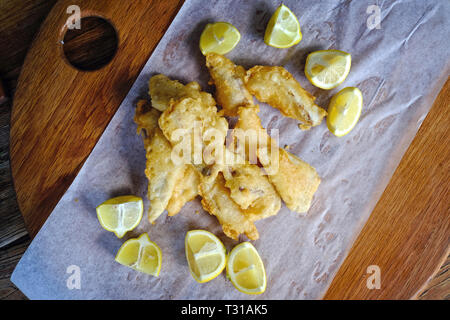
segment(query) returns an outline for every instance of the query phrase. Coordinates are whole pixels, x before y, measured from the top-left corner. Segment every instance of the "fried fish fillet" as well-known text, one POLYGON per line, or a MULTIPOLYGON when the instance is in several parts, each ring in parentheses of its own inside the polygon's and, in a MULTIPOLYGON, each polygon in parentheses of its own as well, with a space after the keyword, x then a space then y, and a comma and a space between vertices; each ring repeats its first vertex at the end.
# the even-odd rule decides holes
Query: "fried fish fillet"
MULTIPOLYGON (((212 163, 205 163, 203 157, 205 148, 209 146, 209 140, 205 139, 205 133, 209 130, 214 129, 216 134, 214 141, 224 148, 224 143, 228 128, 228 122, 217 113, 217 108, 206 103, 199 98, 184 97, 178 100, 170 99, 168 108, 163 112, 158 121, 159 126, 164 134, 171 143, 174 149, 178 147, 180 143, 180 138, 190 137, 187 147, 190 148, 188 152, 190 156, 187 163, 194 164, 197 172, 205 174, 200 175, 199 193, 202 197, 202 204, 205 210, 217 217, 226 235, 236 240, 239 234, 246 234, 249 238, 254 239, 258 238, 258 234, 256 228, 252 222, 230 196, 230 191, 225 186, 225 180, 219 170, 223 165, 215 164, 216 160, 223 160, 223 154, 220 155, 218 159, 213 159, 212 163), (196 159, 195 152, 195 145, 200 145, 200 159, 196 159), (177 133, 181 133, 181 135, 177 136, 177 133)), ((191 177, 195 180, 195 175, 192 173, 191 177)))
MULTIPOLYGON (((186 98, 171 100, 168 107, 163 113, 158 121, 161 129, 175 148, 179 142, 178 137, 174 136, 177 130, 183 129, 182 136, 199 134, 197 142, 201 144, 202 149, 210 146, 202 133, 212 129, 217 132, 213 142, 224 150, 218 156, 214 156, 212 161, 191 162, 202 175, 199 192, 202 197, 202 204, 205 210, 217 217, 222 226, 225 233, 232 238, 236 239, 239 234, 245 234, 251 239, 256 239, 258 234, 253 222, 259 219, 276 214, 280 210, 281 200, 273 187, 257 166, 248 164, 243 161, 229 165, 224 161, 226 152, 225 142, 228 126, 226 119, 219 115, 216 108, 202 103, 201 99, 186 98)), ((194 161, 194 155, 189 160, 194 161)), ((195 141, 193 136, 190 141, 195 141)))
POLYGON ((245 79, 246 86, 250 93, 256 96, 259 101, 264 102, 280 110, 283 115, 298 120, 302 123, 300 127, 305 130, 320 124, 323 118, 327 115, 326 111, 314 103, 315 97, 306 91, 285 68, 277 66, 255 66, 247 71, 245 79))
POLYGON ((281 207, 281 200, 273 186, 269 181, 267 177, 258 166, 251 164, 247 164, 227 168, 232 170, 224 170, 223 173, 225 180, 225 185, 230 191, 230 196, 240 207, 248 218, 252 221, 263 219, 277 214, 281 207))
POLYGON ((257 150, 257 157, 266 170, 269 179, 282 199, 290 210, 300 213, 304 213, 308 211, 315 193, 320 183, 320 179, 315 169, 311 166, 294 155, 283 149, 278 147, 275 141, 271 138, 263 127, 255 109, 243 108, 238 109, 239 119, 235 128, 246 130, 255 130, 258 134, 258 145, 254 148, 247 146, 248 150, 257 150), (272 152, 276 148, 277 152, 272 152))
POLYGON ((149 181, 149 186, 148 195, 150 203, 149 218, 148 216, 150 222, 154 222, 165 210, 172 196, 176 183, 183 176, 184 170, 184 165, 177 165, 172 162, 171 157, 172 147, 159 128, 157 128, 147 148, 147 161, 145 173, 149 181))
MULTIPOLYGON (((261 168, 254 164, 249 163, 245 161, 237 161, 234 163, 226 163, 220 169, 223 174, 225 181, 225 185, 230 191, 230 197, 236 202, 251 221, 259 220, 271 216, 276 215, 281 207, 281 199, 266 175, 261 168)), ((231 152, 227 150, 225 152, 231 152)))
POLYGON ((146 100, 139 100, 135 112, 134 121, 137 125, 137 135, 143 134, 144 142, 145 146, 148 143, 156 128, 158 128, 158 120, 161 114, 161 112, 151 107, 149 102, 146 100))
POLYGON ((172 80, 163 74, 159 74, 152 77, 149 82, 149 93, 151 98, 152 106, 162 112, 168 108, 171 99, 178 100, 184 97, 198 98, 202 100, 205 105, 215 106, 215 102, 211 94, 201 91, 200 85, 196 82, 191 82, 185 85, 176 80, 172 80))
POLYGON ((209 70, 212 79, 212 83, 216 86, 216 99, 219 105, 223 108, 220 112, 224 115, 229 116, 236 116, 238 107, 253 107, 253 98, 245 86, 244 80, 246 73, 245 69, 241 66, 237 66, 233 62, 221 55, 214 53, 210 53, 206 55, 206 65, 209 70))
POLYGON ((258 232, 254 224, 238 205, 233 200, 230 195, 230 190, 225 185, 225 180, 222 173, 218 170, 214 170, 207 176, 203 176, 202 181, 199 187, 200 195, 203 197, 201 202, 205 210, 212 215, 216 216, 222 227, 224 233, 231 238, 237 240, 240 234, 245 234, 249 239, 254 240, 259 238, 258 232))
POLYGON ((206 167, 201 178, 200 190, 200 194, 203 198, 202 202, 204 209, 213 215, 215 215, 221 224, 225 233, 230 237, 236 239, 238 235, 244 233, 251 239, 257 238, 257 231, 253 224, 255 221, 269 217, 277 214, 281 207, 281 199, 273 186, 269 181, 267 177, 257 165, 251 164, 240 159, 238 154, 235 158, 230 156, 231 151, 225 150, 229 157, 226 163, 218 163, 206 167))
POLYGON ((169 141, 167 140, 158 126, 158 120, 161 114, 158 110, 151 108, 147 102, 142 100, 138 102, 134 119, 138 126, 138 134, 143 133, 144 144, 146 151, 146 166, 145 173, 149 181, 148 194, 150 205, 148 216, 149 221, 153 223, 164 211, 166 207, 170 215, 178 213, 185 203, 193 199, 198 193, 198 183, 200 182, 191 176, 191 170, 195 170, 189 165, 175 165, 171 160, 172 147, 169 141), (184 190, 189 188, 189 192, 184 190))
POLYGON ((200 174, 192 165, 189 164, 185 166, 183 174, 180 179, 176 183, 172 195, 167 206, 168 215, 173 216, 177 214, 186 203, 194 199, 199 193, 198 188, 200 181, 200 174))
POLYGON ((228 123, 226 119, 218 114, 216 107, 204 103, 202 99, 196 99, 188 97, 177 100, 171 100, 168 107, 162 114, 158 122, 161 129, 174 148, 176 148, 175 153, 180 156, 180 161, 196 165, 199 170, 206 164, 212 164, 216 162, 216 158, 223 158, 224 144, 228 129, 228 123))

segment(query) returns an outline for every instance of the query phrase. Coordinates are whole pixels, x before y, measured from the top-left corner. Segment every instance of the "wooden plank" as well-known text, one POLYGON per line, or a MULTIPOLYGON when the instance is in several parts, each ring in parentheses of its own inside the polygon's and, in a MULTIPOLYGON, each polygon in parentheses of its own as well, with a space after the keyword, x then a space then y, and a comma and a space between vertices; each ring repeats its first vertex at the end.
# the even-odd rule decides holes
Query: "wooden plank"
POLYGON ((24 222, 17 204, 16 197, 13 186, 9 163, 9 124, 11 104, 9 101, 2 104, 0 101, 0 186, 0 201, 1 205, 0 224, 0 248, 4 247, 26 235, 27 235, 24 222))
MULTIPOLYGON (((12 104, 10 100, 5 103, 0 101, 0 195, 1 199, 0 214, 0 299, 16 300, 26 298, 10 281, 10 275, 30 243, 30 239, 27 234, 23 218, 18 207, 12 181, 9 163, 9 127, 12 104)), ((39 27, 56 0, 14 0, 10 1, 0 1, 0 49, 0 75, 3 81, 5 91, 12 96, 15 90, 20 70, 31 42, 39 27)))
POLYGON ((0 75, 3 81, 5 91, 12 97, 16 87, 20 71, 24 61, 27 52, 35 35, 38 31, 41 24, 57 0, 12 0, 8 1, 0 1, 0 75))
POLYGON ((450 256, 448 256, 445 263, 441 267, 435 276, 428 284, 418 298, 421 300, 450 300, 450 256))
MULTIPOLYGON (((414 140, 408 149, 374 210, 333 281, 324 299, 406 299, 417 296, 428 281, 436 272, 449 253, 450 221, 449 207, 450 199, 450 125, 449 105, 450 101, 450 79, 444 86, 414 140), (380 266, 381 276, 381 290, 367 289, 366 282, 368 275, 365 269, 370 265, 380 266)), ((449 293, 450 289, 447 281, 446 287, 449 293)))
POLYGON ((19 243, 13 245, 5 249, 0 249, 0 300, 8 300, 27 299, 10 281, 10 277, 15 267, 24 253, 26 249, 29 245, 31 241, 30 237, 26 237, 19 243))

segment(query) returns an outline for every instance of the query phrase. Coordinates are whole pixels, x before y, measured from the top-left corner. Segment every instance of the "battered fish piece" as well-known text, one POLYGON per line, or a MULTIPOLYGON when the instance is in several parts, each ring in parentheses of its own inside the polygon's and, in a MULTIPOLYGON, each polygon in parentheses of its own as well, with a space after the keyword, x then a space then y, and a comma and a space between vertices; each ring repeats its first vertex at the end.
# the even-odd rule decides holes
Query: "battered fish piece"
MULTIPOLYGON (((165 135, 176 149, 180 137, 191 135, 190 141, 187 146, 192 147, 191 141, 198 139, 196 144, 200 144, 203 151, 213 145, 222 149, 217 155, 211 150, 211 158, 195 160, 195 156, 191 155, 190 159, 198 171, 202 173, 199 192, 202 197, 202 204, 205 210, 217 217, 226 235, 236 240, 239 234, 246 234, 251 240, 259 237, 253 221, 276 214, 279 210, 281 205, 281 200, 273 187, 257 166, 248 164, 241 160, 228 166, 225 157, 228 153, 225 147, 225 139, 228 128, 227 120, 220 116, 215 107, 206 105, 200 99, 184 98, 177 101, 171 100, 168 108, 164 111, 159 120, 159 125, 165 135), (216 135, 212 142, 206 138, 207 132, 214 128, 216 135), (174 135, 179 129, 185 129, 181 136, 174 135)), ((208 152, 202 152, 203 156, 208 152)))
POLYGON ((317 190, 320 183, 320 178, 314 168, 296 156, 281 148, 279 161, 280 167, 278 174, 270 175, 269 178, 279 191, 288 208, 293 211, 300 213, 305 213, 309 210, 314 195, 317 190))
POLYGON ((222 227, 224 233, 231 238, 237 240, 240 234, 245 234, 249 239, 254 240, 259 238, 258 232, 254 224, 238 205, 233 200, 230 195, 230 190, 225 185, 225 180, 222 173, 218 171, 217 166, 208 175, 203 177, 199 187, 203 208, 212 215, 216 216, 222 227))
POLYGON ((211 94, 201 91, 200 85, 196 82, 191 82, 185 85, 176 80, 172 80, 163 74, 159 74, 152 77, 149 82, 149 93, 151 98, 152 106, 162 112, 168 108, 171 99, 178 100, 184 97, 199 98, 206 105, 215 106, 215 101, 211 94))
POLYGON ((201 171, 204 166, 212 164, 216 162, 218 158, 222 159, 223 155, 225 138, 228 130, 228 123, 226 119, 218 115, 216 107, 203 103, 202 99, 187 98, 183 98, 177 101, 171 100, 168 107, 162 114, 158 122, 160 127, 167 139, 171 142, 176 154, 180 156, 180 161, 194 164, 201 171))
POLYGON ((236 202, 251 221, 263 219, 277 214, 281 207, 281 199, 261 168, 256 165, 243 161, 238 161, 234 164, 223 165, 220 169, 225 179, 225 185, 230 191, 230 197, 236 202))
POLYGON ((210 53, 206 55, 206 65, 208 68, 212 79, 211 83, 215 85, 216 89, 216 99, 219 105, 223 108, 220 113, 227 116, 236 116, 238 107, 253 107, 253 98, 245 86, 244 80, 246 73, 245 69, 241 66, 237 66, 233 62, 221 55, 214 53, 210 53))
POLYGON ((171 157, 172 147, 159 128, 157 128, 147 148, 147 161, 145 173, 149 181, 148 197, 150 202, 149 221, 153 223, 165 210, 172 196, 176 183, 183 176, 184 170, 184 165, 176 165, 172 162, 171 157))
POLYGON ((198 185, 199 181, 191 177, 191 170, 195 170, 189 165, 175 165, 171 160, 172 147, 169 141, 167 140, 158 126, 158 120, 160 116, 160 112, 150 107, 148 101, 140 100, 137 106, 134 119, 138 126, 138 134, 143 134, 144 145, 146 150, 146 166, 145 173, 149 181, 148 192, 148 198, 150 202, 150 207, 148 215, 148 219, 152 223, 163 213, 166 208, 171 216, 178 213, 185 203, 193 199, 198 193, 198 185), (189 188, 189 192, 184 190, 189 188))
POLYGON ((318 106, 314 103, 315 97, 306 91, 285 68, 276 66, 255 66, 247 71, 245 79, 246 86, 250 93, 256 96, 259 101, 267 103, 280 110, 283 115, 301 121, 300 129, 307 130, 320 124, 323 118, 327 115, 326 111, 318 106))
POLYGON ((184 172, 181 178, 176 182, 172 195, 166 208, 169 216, 173 216, 177 214, 182 208, 184 204, 194 199, 199 193, 198 188, 200 181, 200 173, 191 165, 189 164, 185 166, 184 172))
POLYGON ((134 121, 137 125, 137 135, 143 134, 144 142, 145 146, 148 143, 156 128, 158 128, 158 120, 161 114, 161 112, 151 107, 149 102, 146 100, 139 100, 137 103, 137 107, 135 111, 134 121))
POLYGON ((250 129, 258 132, 258 145, 255 147, 246 146, 250 150, 257 150, 257 157, 266 170, 269 179, 282 199, 290 210, 300 213, 306 213, 309 209, 314 195, 320 183, 320 179, 315 169, 311 166, 294 155, 283 149, 278 147, 276 143, 267 133, 263 127, 255 109, 241 108, 238 110, 239 118, 235 128, 246 130, 250 129), (276 147, 278 152, 272 152, 276 147))

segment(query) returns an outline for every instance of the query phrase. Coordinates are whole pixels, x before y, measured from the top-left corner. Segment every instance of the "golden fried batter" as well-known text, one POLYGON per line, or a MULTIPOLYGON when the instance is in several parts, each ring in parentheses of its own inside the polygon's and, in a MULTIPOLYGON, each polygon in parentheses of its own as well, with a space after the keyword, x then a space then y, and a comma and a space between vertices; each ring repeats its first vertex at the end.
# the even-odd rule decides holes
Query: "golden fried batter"
POLYGON ((146 141, 146 137, 149 138, 153 135, 155 129, 158 128, 158 120, 161 114, 161 112, 151 107, 149 102, 146 100, 139 100, 135 112, 134 120, 137 125, 137 134, 139 135, 142 133, 144 136, 144 143, 149 143, 146 141))
POLYGON ((321 123, 322 119, 327 115, 326 111, 318 106, 314 102, 315 98, 303 88, 287 70, 282 67, 273 66, 255 66, 247 71, 245 79, 246 86, 250 93, 256 96, 259 101, 267 103, 280 110, 283 115, 300 121, 302 129, 306 130, 321 123))
POLYGON ((143 137, 147 160, 145 172, 149 182, 148 191, 148 196, 150 203, 150 207, 148 217, 149 221, 153 223, 164 211, 167 207, 170 216, 178 213, 185 203, 193 199, 198 193, 198 185, 199 181, 192 177, 191 173, 194 169, 189 165, 175 165, 171 160, 172 147, 161 131, 158 126, 158 120, 160 116, 160 112, 150 107, 148 101, 140 100, 137 106, 134 119, 138 126, 138 134, 143 133, 143 137))
POLYGON ((252 93, 260 100, 273 105, 285 115, 300 120, 304 129, 319 124, 327 112, 314 104, 314 98, 301 87, 286 70, 280 67, 255 67, 247 71, 219 54, 208 54, 206 58, 207 65, 216 88, 216 97, 223 109, 218 113, 213 96, 202 91, 198 83, 194 82, 184 85, 163 75, 156 75, 150 79, 149 91, 154 109, 145 101, 139 101, 134 120, 138 126, 138 133, 144 132, 144 144, 147 152, 146 175, 149 181, 148 195, 150 202, 149 219, 152 223, 166 208, 170 216, 177 214, 185 203, 201 195, 203 208, 217 218, 227 236, 236 240, 241 233, 254 240, 259 237, 254 221, 278 214, 283 199, 291 210, 305 213, 309 208, 314 194, 318 187, 320 180, 314 168, 278 146, 262 126, 257 113, 259 109, 253 102, 252 93), (245 157, 224 147, 229 124, 223 115, 240 117, 235 129, 253 130, 256 140, 246 140, 245 136, 233 135, 234 142, 251 154, 245 157), (256 164, 258 159, 263 168, 256 164))
POLYGON ((240 234, 245 234, 249 239, 254 240, 259 238, 258 232, 254 224, 238 205, 233 200, 230 195, 230 190, 225 187, 225 180, 221 172, 214 170, 208 174, 210 175, 203 177, 199 187, 203 208, 212 215, 216 216, 220 223, 225 234, 231 238, 237 240, 240 234))
POLYGON ((206 66, 208 67, 212 80, 216 88, 216 98, 219 105, 223 108, 220 113, 227 116, 236 116, 238 107, 253 107, 253 98, 246 88, 244 82, 245 70, 242 66, 238 66, 228 59, 221 55, 214 53, 210 53, 206 55, 206 66))
POLYGON ((283 149, 280 149, 279 161, 280 169, 278 173, 269 176, 269 178, 279 191, 288 208, 299 213, 305 213, 309 210, 314 195, 320 183, 320 179, 315 169, 307 163, 291 153, 283 149))
POLYGON ((225 179, 225 185, 230 191, 230 197, 236 202, 251 221, 259 220, 277 214, 281 206, 281 199, 261 168, 256 165, 241 161, 235 163, 222 165, 221 171, 225 179))
POLYGON ((185 169, 183 174, 179 180, 176 183, 171 197, 167 206, 168 215, 173 216, 177 214, 186 203, 194 199, 198 194, 198 186, 200 182, 200 174, 192 165, 188 164, 189 165, 185 165, 185 169))
POLYGON ((147 163, 145 172, 149 182, 149 186, 148 195, 150 203, 149 218, 149 222, 154 222, 163 212, 166 208, 173 193, 177 181, 183 176, 184 170, 184 165, 176 165, 172 162, 171 157, 172 148, 170 144, 164 136, 158 127, 147 148, 147 163))
POLYGON ((268 178, 290 210, 303 213, 308 211, 315 193, 320 183, 320 179, 315 169, 311 166, 294 155, 283 149, 278 147, 273 139, 272 140, 263 127, 255 109, 241 108, 238 110, 239 118, 235 128, 246 130, 255 130, 259 133, 258 144, 255 148, 247 146, 248 149, 256 149, 258 158, 268 174, 268 178), (276 147, 278 152, 274 153, 274 147, 276 147))
POLYGON ((186 85, 181 84, 179 81, 170 79, 166 76, 162 74, 159 74, 152 77, 149 82, 149 93, 151 98, 152 106, 158 110, 163 111, 167 109, 171 99, 177 100, 183 98, 183 97, 200 98, 205 105, 215 106, 215 102, 211 94, 201 91, 200 85, 196 82, 191 82, 186 85))
POLYGON ((201 99, 183 98, 182 99, 170 102, 169 107, 164 111, 159 119, 159 125, 164 134, 176 150, 176 154, 180 156, 180 160, 196 165, 200 169, 206 164, 211 164, 215 163, 218 157, 222 158, 225 139, 228 129, 228 123, 226 119, 218 115, 216 107, 205 104, 201 99))

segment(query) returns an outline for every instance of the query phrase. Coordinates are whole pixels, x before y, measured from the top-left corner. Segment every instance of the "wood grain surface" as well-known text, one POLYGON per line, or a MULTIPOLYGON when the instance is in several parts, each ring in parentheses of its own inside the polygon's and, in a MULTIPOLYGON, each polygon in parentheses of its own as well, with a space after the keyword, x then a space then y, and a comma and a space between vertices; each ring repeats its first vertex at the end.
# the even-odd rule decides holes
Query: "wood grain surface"
POLYGON ((63 47, 64 56, 69 63, 79 70, 92 71, 97 70, 109 63, 116 54, 119 40, 115 28, 105 19, 98 17, 84 17, 81 22, 82 28, 68 30, 65 35, 63 41, 63 47))
MULTIPOLYGON (((407 188, 402 192, 397 192, 392 195, 386 191, 369 220, 377 226, 378 234, 385 232, 384 238, 395 235, 394 230, 405 224, 405 218, 400 214, 398 219, 392 214, 383 216, 382 212, 389 212, 393 200, 408 204, 408 198, 418 202, 415 207, 410 207, 415 213, 416 220, 409 221, 403 229, 409 232, 409 245, 413 247, 417 238, 425 239, 430 235, 420 233, 432 230, 430 240, 418 249, 413 248, 412 252, 398 252, 400 260, 396 260, 395 254, 383 247, 386 241, 379 245, 365 246, 363 239, 380 239, 370 233, 374 231, 366 225, 351 252, 333 283, 326 297, 330 299, 345 298, 353 299, 360 298, 405 297, 405 293, 411 290, 411 285, 396 287, 390 286, 395 268, 404 269, 415 269, 416 275, 431 263, 421 258, 424 250, 432 251, 433 236, 442 231, 443 227, 437 225, 432 219, 428 222, 429 226, 412 233, 416 224, 423 225, 420 220, 424 217, 423 209, 430 206, 436 210, 448 210, 448 176, 441 170, 429 169, 428 164, 420 163, 436 157, 439 149, 429 148, 428 139, 436 132, 447 132, 441 141, 442 145, 448 145, 449 141, 447 129, 449 120, 441 118, 442 111, 437 105, 448 109, 448 97, 450 90, 447 83, 417 136, 394 175, 388 188, 396 181, 425 178, 427 185, 419 180, 413 180, 416 188, 407 188), (382 289, 378 293, 366 292, 357 285, 365 284, 365 270, 361 271, 361 266, 366 266, 369 262, 374 264, 381 262, 394 265, 385 269, 382 263, 382 289), (410 163, 404 160, 412 157, 418 161, 424 176, 411 176, 410 163), (363 257, 373 249, 379 259, 368 260, 363 257), (434 195, 439 186, 446 186, 447 193, 434 195), (405 264, 404 260, 416 263, 413 265, 405 264), (427 121, 435 125, 426 127, 427 121), (428 171, 428 177, 433 176, 431 181, 426 180, 428 171), (380 292, 388 289, 386 295, 380 292), (386 217, 391 218, 385 222, 386 217)), ((9 117, 11 110, 11 100, 0 105, 0 199, 1 203, 0 210, 0 299, 21 299, 26 298, 9 281, 11 272, 30 242, 17 206, 9 168, 8 148, 9 142, 9 117)), ((22 66, 24 56, 41 22, 55 1, 35 0, 18 0, 4 1, 0 0, 0 76, 5 80, 7 93, 12 96, 15 90, 18 74, 22 66)), ((448 258, 437 274, 423 291, 419 299, 448 299, 450 291, 449 270, 450 258, 448 258)), ((437 156, 448 161, 448 154, 437 156)), ((448 236, 448 220, 441 223, 447 226, 448 236)), ((443 162, 447 167, 448 173, 448 162, 443 162)), ((398 276, 403 276, 401 271, 398 276)))

